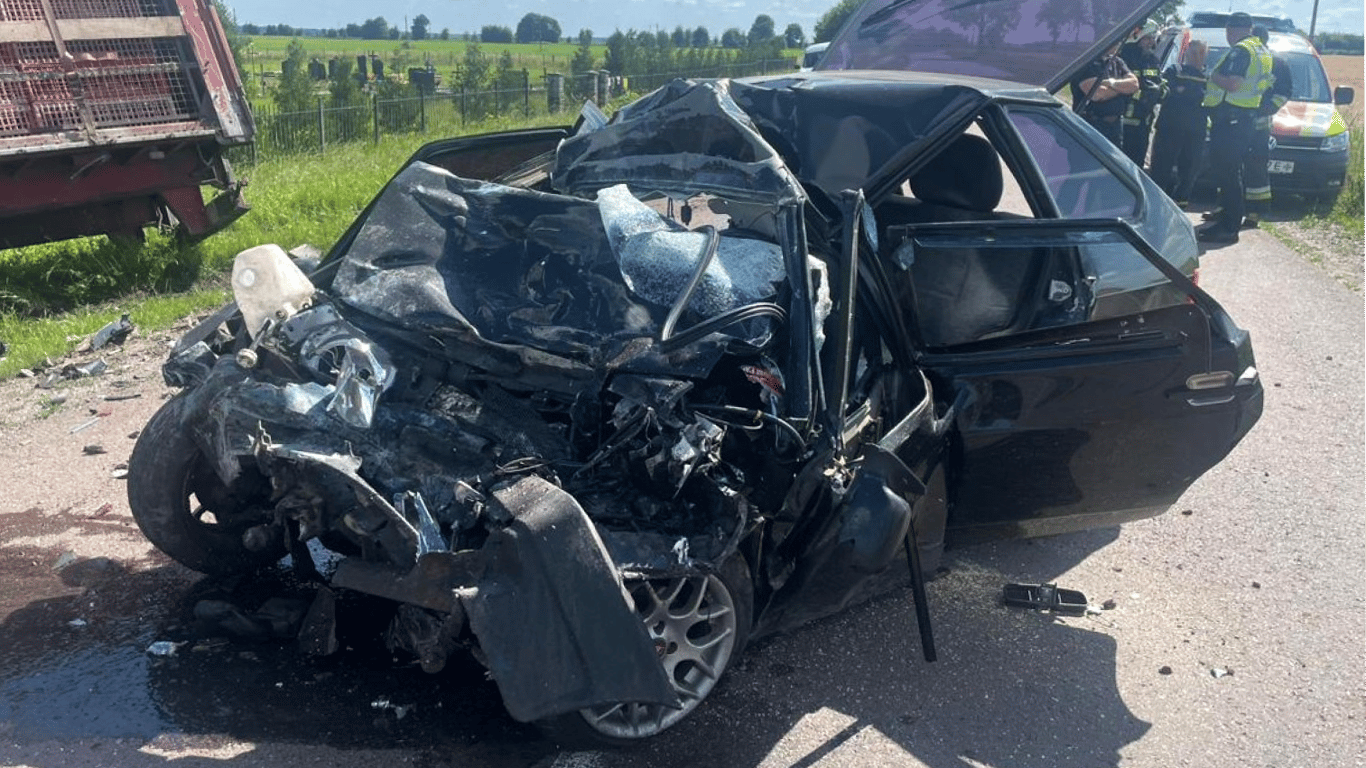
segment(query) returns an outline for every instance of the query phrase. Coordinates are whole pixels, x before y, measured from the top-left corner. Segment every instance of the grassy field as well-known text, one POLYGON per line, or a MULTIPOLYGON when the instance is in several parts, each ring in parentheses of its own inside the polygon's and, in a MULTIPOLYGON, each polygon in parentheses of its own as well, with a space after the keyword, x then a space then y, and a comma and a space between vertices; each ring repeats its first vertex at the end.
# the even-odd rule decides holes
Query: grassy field
MULTIPOLYGON (((396 61, 399 67, 418 66, 429 63, 441 70, 453 68, 464 59, 468 43, 462 40, 433 40, 411 41, 365 40, 304 37, 299 39, 309 53, 325 62, 334 56, 378 55, 392 71, 396 61)), ((565 43, 513 44, 479 43, 480 51, 494 59, 506 51, 511 54, 516 68, 539 73, 550 72, 566 72, 577 46, 565 43)), ((248 70, 254 75, 279 72, 289 44, 293 38, 274 36, 254 36, 247 50, 248 70)), ((594 46, 594 58, 601 64, 606 46, 594 46)))
MULTIPOLYGON (((300 41, 311 57, 315 56, 325 62, 334 56, 354 57, 362 54, 379 56, 390 71, 432 63, 445 77, 463 60, 469 43, 463 40, 429 40, 415 41, 367 40, 300 37, 300 41)), ((506 51, 511 55, 515 69, 525 69, 536 76, 551 72, 566 73, 578 46, 570 43, 478 43, 480 51, 495 60, 506 51)), ((276 36, 253 36, 247 51, 247 64, 250 74, 259 77, 269 77, 279 72, 289 44, 293 38, 276 36)), ((603 66, 606 45, 593 45, 592 51, 598 66, 603 66)), ((784 57, 792 60, 794 68, 802 51, 791 49, 784 51, 784 57)))

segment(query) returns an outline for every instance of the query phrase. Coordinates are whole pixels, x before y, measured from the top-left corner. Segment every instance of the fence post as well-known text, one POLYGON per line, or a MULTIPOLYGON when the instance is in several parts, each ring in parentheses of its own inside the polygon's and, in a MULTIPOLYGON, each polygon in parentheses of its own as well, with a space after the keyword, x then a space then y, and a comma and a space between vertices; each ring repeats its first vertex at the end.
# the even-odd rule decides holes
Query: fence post
POLYGON ((378 94, 372 94, 373 129, 373 140, 375 145, 378 145, 380 136, 380 121, 378 107, 378 94))
POLYGON ((466 88, 463 82, 460 87, 461 126, 465 128, 466 122, 467 103, 466 94, 466 88))
POLYGON ((324 100, 320 97, 318 100, 318 122, 319 144, 320 153, 325 153, 326 146, 325 131, 325 123, 324 100))
POLYGON ((560 73, 551 72, 546 74, 547 92, 547 112, 554 115, 560 111, 564 92, 564 76, 560 73))
POLYGON ((427 130, 425 114, 425 94, 421 89, 419 92, 419 102, 420 126, 421 132, 425 134, 427 130))
POLYGON ((523 77, 524 113, 524 117, 530 117, 529 96, 530 91, 529 80, 529 72, 525 67, 522 71, 523 77))

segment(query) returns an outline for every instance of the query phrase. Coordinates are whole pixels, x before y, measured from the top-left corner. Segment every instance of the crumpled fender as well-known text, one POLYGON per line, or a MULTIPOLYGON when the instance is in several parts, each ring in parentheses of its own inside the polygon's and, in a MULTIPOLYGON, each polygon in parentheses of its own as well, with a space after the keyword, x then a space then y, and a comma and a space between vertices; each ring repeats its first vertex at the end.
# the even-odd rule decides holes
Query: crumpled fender
POLYGON ((512 519, 510 524, 493 532, 480 552, 486 557, 484 574, 475 590, 456 590, 508 711, 518 721, 532 721, 586 707, 619 702, 641 702, 681 706, 651 642, 590 519, 571 495, 543 479, 531 475, 493 494, 512 519))

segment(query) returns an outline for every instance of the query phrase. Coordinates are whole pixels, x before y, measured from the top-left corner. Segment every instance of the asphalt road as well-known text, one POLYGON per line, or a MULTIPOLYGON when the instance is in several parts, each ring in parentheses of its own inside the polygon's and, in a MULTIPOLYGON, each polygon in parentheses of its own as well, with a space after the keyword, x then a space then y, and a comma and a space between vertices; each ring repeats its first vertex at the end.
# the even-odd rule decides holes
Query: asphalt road
POLYGON ((1204 258, 1201 283, 1251 332, 1267 393, 1265 415, 1247 439, 1161 518, 1079 535, 979 547, 949 553, 948 572, 929 586, 940 660, 921 661, 910 598, 900 593, 752 648, 700 712, 657 740, 629 752, 564 752, 503 714, 492 685, 468 667, 437 678, 394 663, 359 640, 338 658, 308 662, 279 642, 184 646, 170 659, 146 654, 151 641, 178 637, 197 598, 287 589, 289 584, 209 583, 149 553, 132 524, 114 471, 132 447, 130 437, 164 394, 147 355, 118 360, 104 381, 70 389, 70 400, 46 419, 5 420, 0 442, 0 766, 425 766, 597 768, 648 766, 892 766, 1036 768, 1118 766, 1274 768, 1366 765, 1366 574, 1366 510, 1363 501, 1363 300, 1261 231, 1204 258), (1056 581, 1112 608, 1085 617, 1062 618, 1001 607, 1000 587, 1008 582, 1056 581), (106 401, 118 381, 140 398, 106 401), (85 455, 89 443, 108 452, 85 455))

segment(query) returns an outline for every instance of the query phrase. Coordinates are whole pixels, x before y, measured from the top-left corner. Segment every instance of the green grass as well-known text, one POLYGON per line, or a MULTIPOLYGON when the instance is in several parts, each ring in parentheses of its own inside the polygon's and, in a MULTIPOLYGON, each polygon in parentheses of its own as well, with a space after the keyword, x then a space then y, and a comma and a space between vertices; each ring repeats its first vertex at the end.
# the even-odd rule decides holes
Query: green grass
POLYGON ((1344 116, 1349 124, 1356 129, 1352 131, 1347 176, 1342 191, 1327 218, 1352 232, 1362 233, 1363 223, 1363 199, 1366 194, 1366 187, 1363 183, 1364 160, 1363 153, 1363 117, 1361 107, 1344 116))
POLYGON ((166 328, 188 315, 220 306, 228 299, 223 279, 207 281, 199 287, 188 292, 164 296, 128 296, 119 302, 79 308, 73 311, 42 319, 26 318, 10 313, 0 314, 0 337, 8 346, 7 356, 0 360, 0 378, 8 378, 17 374, 21 369, 38 367, 47 358, 57 359, 108 323, 127 313, 141 333, 166 328))

